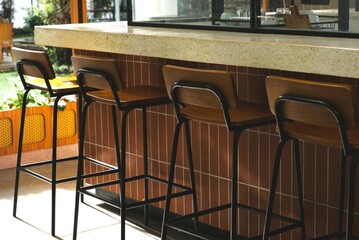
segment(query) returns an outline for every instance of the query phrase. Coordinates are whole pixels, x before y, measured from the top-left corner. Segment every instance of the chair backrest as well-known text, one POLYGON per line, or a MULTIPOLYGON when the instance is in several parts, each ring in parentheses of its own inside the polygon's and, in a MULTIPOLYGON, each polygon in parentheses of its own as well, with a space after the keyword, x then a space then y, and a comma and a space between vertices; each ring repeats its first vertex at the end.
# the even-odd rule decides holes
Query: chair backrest
MULTIPOLYGON (((116 59, 90 57, 77 55, 71 57, 74 70, 76 73, 80 69, 85 69, 93 71, 98 73, 102 73, 107 75, 114 86, 116 90, 123 89, 124 86, 122 81, 121 76, 119 69, 119 61, 116 59)), ((107 80, 100 76, 96 74, 85 74, 83 77, 83 83, 86 87, 98 89, 111 89, 111 87, 107 80)))
POLYGON ((309 16, 307 15, 285 15, 284 18, 285 27, 287 28, 300 29, 310 29, 310 23, 309 16))
MULTIPOLYGON (((274 76, 268 76, 266 80, 267 93, 269 101, 270 108, 273 114, 275 114, 275 104, 277 99, 281 96, 292 96, 301 98, 321 101, 331 105, 341 114, 346 125, 346 128, 351 129, 356 127, 356 117, 355 109, 354 92, 350 85, 327 83, 319 82, 274 76)), ((292 102, 285 102, 280 110, 281 114, 284 119, 322 126, 331 127, 337 127, 337 123, 332 114, 327 110, 322 107, 315 105, 292 102)))
POLYGON ((0 23, 0 43, 2 47, 10 47, 12 46, 13 38, 13 23, 2 23, 4 22, 0 23))
POLYGON ((19 74, 21 74, 33 77, 41 78, 54 79, 55 77, 55 73, 49 58, 48 54, 44 51, 37 51, 12 47, 12 53, 15 60, 17 62, 19 74), (41 72, 39 68, 42 68, 41 72))
MULTIPOLYGON (((171 89, 174 83, 180 82, 193 83, 205 85, 210 85, 216 89, 222 94, 226 101, 228 108, 232 109, 237 107, 237 98, 233 81, 231 73, 225 71, 209 70, 204 70, 187 68, 169 65, 163 66, 163 74, 168 94, 171 99, 171 89)), ((179 103, 181 103, 203 107, 221 109, 222 107, 218 99, 214 94, 207 91, 192 89, 184 88, 186 89, 180 89, 177 95, 179 103)))

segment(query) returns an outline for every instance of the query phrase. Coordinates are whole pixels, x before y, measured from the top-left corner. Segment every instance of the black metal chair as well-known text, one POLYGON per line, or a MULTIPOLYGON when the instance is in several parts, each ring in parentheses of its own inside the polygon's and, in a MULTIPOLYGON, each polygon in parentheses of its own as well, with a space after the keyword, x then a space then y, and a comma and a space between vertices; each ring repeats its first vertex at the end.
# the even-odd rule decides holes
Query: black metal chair
MULTIPOLYGON (((170 166, 168 187, 162 226, 162 240, 167 239, 167 228, 179 229, 191 235, 204 239, 214 239, 214 237, 199 231, 198 222, 198 217, 226 209, 230 209, 230 220, 229 239, 248 239, 246 236, 240 236, 237 232, 237 212, 238 208, 243 209, 261 214, 266 214, 263 210, 252 208, 243 204, 238 203, 237 194, 238 172, 238 147, 240 134, 250 128, 271 124, 275 122, 274 116, 272 115, 267 106, 255 103, 246 102, 238 100, 236 95, 232 77, 230 72, 209 70, 202 70, 172 66, 167 65, 163 67, 163 72, 168 94, 172 99, 178 121, 176 125, 170 166), (217 124, 226 126, 228 131, 233 133, 233 146, 232 173, 231 199, 230 203, 207 209, 201 211, 197 211, 194 179, 190 138, 189 123, 192 120, 202 121, 213 124, 217 124), (184 216, 176 217, 170 217, 169 212, 171 200, 177 196, 173 196, 172 189, 174 187, 174 180, 176 161, 177 148, 180 130, 184 123, 185 129, 192 182, 193 192, 193 213, 184 216), (181 226, 181 221, 194 219, 195 229, 181 226)), ((304 225, 299 221, 279 216, 275 216, 285 221, 289 221, 289 225, 280 229, 271 232, 270 235, 274 235, 304 225)), ((260 239, 262 235, 250 239, 260 239)), ((221 236, 221 240, 229 238, 225 236, 221 236)))
MULTIPOLYGON (((263 239, 268 239, 271 225, 277 180, 281 158, 282 151, 286 143, 290 142, 294 142, 294 158, 299 169, 299 151, 298 140, 301 140, 321 145, 325 145, 341 149, 340 192, 338 218, 338 231, 316 239, 341 239, 346 235, 347 240, 359 239, 353 235, 353 229, 354 225, 353 221, 355 189, 355 169, 358 163, 359 155, 359 130, 354 100, 354 91, 349 85, 317 82, 297 79, 274 76, 269 76, 266 81, 267 90, 271 111, 275 114, 280 137, 280 141, 277 148, 274 166, 274 170, 269 197, 269 201, 265 223, 263 239), (346 157, 352 158, 350 167, 347 220, 347 232, 343 232, 344 201, 345 191, 345 165, 346 157)), ((298 193, 298 197, 303 203, 303 195, 301 189, 298 193)), ((303 207, 300 207, 300 216, 304 220, 304 212, 303 207)), ((298 182, 300 182, 301 176, 297 175, 298 182)))
POLYGON ((75 77, 65 78, 56 78, 54 71, 49 58, 45 51, 35 51, 17 48, 12 48, 12 53, 16 61, 17 70, 25 90, 22 101, 22 106, 20 126, 20 132, 18 148, 14 197, 13 217, 16 217, 17 213, 17 208, 19 189, 19 185, 20 171, 24 172, 51 184, 52 197, 51 230, 51 234, 55 236, 56 191, 56 185, 65 182, 75 180, 75 176, 73 177, 58 179, 56 175, 57 164, 64 161, 77 160, 79 156, 59 159, 57 157, 57 133, 58 105, 59 101, 62 97, 79 93, 79 89, 75 77), (51 97, 55 97, 53 109, 52 147, 52 160, 28 164, 22 164, 22 152, 26 111, 26 105, 29 92, 34 89, 48 91, 51 97), (48 177, 37 172, 35 167, 48 164, 52 164, 52 169, 51 178, 48 177), (34 77, 35 79, 27 78, 29 77, 34 77))
POLYGON ((85 194, 101 200, 120 209, 121 219, 121 234, 120 239, 125 240, 125 230, 126 210, 134 208, 144 206, 144 219, 146 226, 148 221, 148 205, 165 199, 165 195, 149 199, 148 194, 148 180, 155 181, 164 184, 168 182, 148 174, 147 158, 147 138, 146 109, 149 107, 171 103, 164 88, 149 86, 136 86, 125 88, 122 83, 118 65, 118 60, 114 59, 96 58, 81 56, 72 56, 72 62, 77 74, 78 83, 84 100, 84 104, 81 118, 79 144, 79 160, 77 182, 74 226, 73 239, 76 239, 77 235, 79 208, 79 198, 85 194), (104 163, 99 159, 91 159, 84 156, 84 142, 85 136, 86 118, 89 106, 95 102, 111 106, 114 137, 116 152, 116 160, 117 166, 113 166, 104 163), (144 173, 137 176, 130 177, 126 177, 126 135, 127 117, 129 113, 136 109, 142 109, 143 133, 143 159, 144 173), (144 200, 131 203, 126 200, 126 183, 139 180, 144 180, 144 200), (90 191, 92 190, 111 185, 118 185, 120 189, 119 201, 114 200, 90 191), (86 186, 82 183, 90 178, 107 175, 114 173, 118 174, 118 179, 106 181, 86 186), (105 170, 98 172, 92 172, 88 173, 84 172, 84 161, 88 161, 105 168, 105 170), (116 113, 116 109, 122 113, 121 126, 121 140, 119 142, 116 113))

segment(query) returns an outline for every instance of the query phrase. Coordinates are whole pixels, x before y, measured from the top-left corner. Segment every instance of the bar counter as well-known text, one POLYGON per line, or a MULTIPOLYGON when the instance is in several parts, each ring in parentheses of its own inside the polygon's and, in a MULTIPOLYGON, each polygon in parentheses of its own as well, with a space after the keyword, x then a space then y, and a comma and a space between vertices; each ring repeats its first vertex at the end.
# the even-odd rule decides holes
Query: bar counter
MULTIPOLYGON (((359 40, 302 36, 272 35, 145 27, 128 27, 126 23, 106 23, 40 26, 35 28, 35 42, 39 45, 73 48, 75 54, 116 58, 120 61, 121 74, 126 85, 149 84, 159 86, 164 86, 162 67, 165 63, 189 67, 227 70, 233 73, 239 99, 250 102, 267 103, 265 84, 265 77, 272 74, 320 81, 348 83, 359 93, 358 79, 359 73, 359 40)), ((339 189, 340 150, 331 148, 300 142, 300 153, 302 157, 302 167, 307 240, 336 230, 339 189)), ((224 126, 194 121, 190 125, 191 130, 199 210, 230 202, 231 144, 233 137, 224 126)), ((263 209, 266 208, 275 151, 279 138, 274 125, 256 128, 243 132, 239 145, 239 177, 238 186, 240 203, 263 209)), ((151 107, 147 113, 149 170, 151 175, 166 179, 168 171, 176 119, 172 106, 151 107)), ((96 104, 90 108, 85 141, 85 155, 113 164, 115 153, 111 120, 111 109, 107 105, 96 104)), ((277 201, 274 211, 293 218, 298 218, 297 195, 293 162, 291 158, 291 147, 287 144, 280 172, 277 201)), ((140 110, 130 114, 128 132, 127 165, 126 170, 129 176, 143 172, 142 161, 143 153, 140 110)), ((261 233, 264 218, 241 210, 238 226, 241 235, 252 236, 261 233)), ((181 140, 177 157, 176 182, 190 186, 185 142, 181 140)), ((228 210, 202 217, 199 221, 221 229, 228 229, 228 210)), ((190 198, 178 199, 171 206, 171 211, 180 214, 190 213, 192 208, 190 198)), ((130 183, 125 192, 131 199, 143 199, 143 183, 130 183)), ((149 193, 154 197, 166 194, 166 186, 151 182, 149 193)), ((282 234, 282 240, 300 239, 298 230, 282 234)), ((355 221, 359 225, 359 214, 355 214, 355 221)), ((359 107, 359 94, 356 94, 356 102, 359 107)), ((163 202, 154 206, 163 209, 163 202)), ((279 226, 280 222, 274 222, 273 227, 279 226)), ((117 192, 116 188, 111 188, 109 192, 117 192)), ((355 228, 355 234, 359 235, 359 228, 355 228)))
POLYGON ((190 61, 268 69, 272 69, 317 74, 356 78, 359 74, 359 69, 357 65, 359 58, 359 39, 328 38, 305 36, 237 33, 231 32, 160 28, 127 26, 127 22, 111 22, 104 23, 39 26, 35 28, 35 42, 39 45, 61 47, 115 53, 190 61))

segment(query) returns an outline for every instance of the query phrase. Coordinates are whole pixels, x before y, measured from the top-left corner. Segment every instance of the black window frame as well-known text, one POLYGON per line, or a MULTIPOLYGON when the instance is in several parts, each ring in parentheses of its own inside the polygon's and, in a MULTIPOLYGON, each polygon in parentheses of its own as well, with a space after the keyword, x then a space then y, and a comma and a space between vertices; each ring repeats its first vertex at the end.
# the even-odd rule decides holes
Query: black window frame
MULTIPOLYGON (((250 27, 243 27, 237 26, 233 27, 229 26, 205 25, 195 25, 172 23, 155 22, 141 21, 133 21, 132 0, 127 0, 127 18, 128 26, 158 27, 165 28, 187 29, 200 30, 207 30, 237 32, 247 33, 266 34, 300 35, 307 36, 333 37, 344 38, 359 38, 359 33, 353 32, 349 32, 348 30, 326 31, 307 30, 299 29, 293 29, 267 28, 257 27, 256 20, 257 16, 260 15, 260 0, 251 0, 250 7, 250 27)), ((339 29, 343 29, 348 28, 349 10, 349 0, 338 0, 339 4, 338 9, 339 29)))

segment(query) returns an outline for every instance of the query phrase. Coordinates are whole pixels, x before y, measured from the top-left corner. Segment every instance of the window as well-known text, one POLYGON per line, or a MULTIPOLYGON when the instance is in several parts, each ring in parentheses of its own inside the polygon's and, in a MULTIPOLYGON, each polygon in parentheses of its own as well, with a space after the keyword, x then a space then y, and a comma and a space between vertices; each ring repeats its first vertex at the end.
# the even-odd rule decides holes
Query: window
POLYGON ((312 35, 343 36, 354 37, 359 37, 359 1, 353 0, 241 0, 130 0, 129 2, 129 25, 139 25, 168 26, 186 28, 211 29, 251 32, 276 33, 282 33, 312 35))
POLYGON ((115 21, 126 20, 126 0, 86 0, 87 14, 88 22, 98 22, 115 21))

